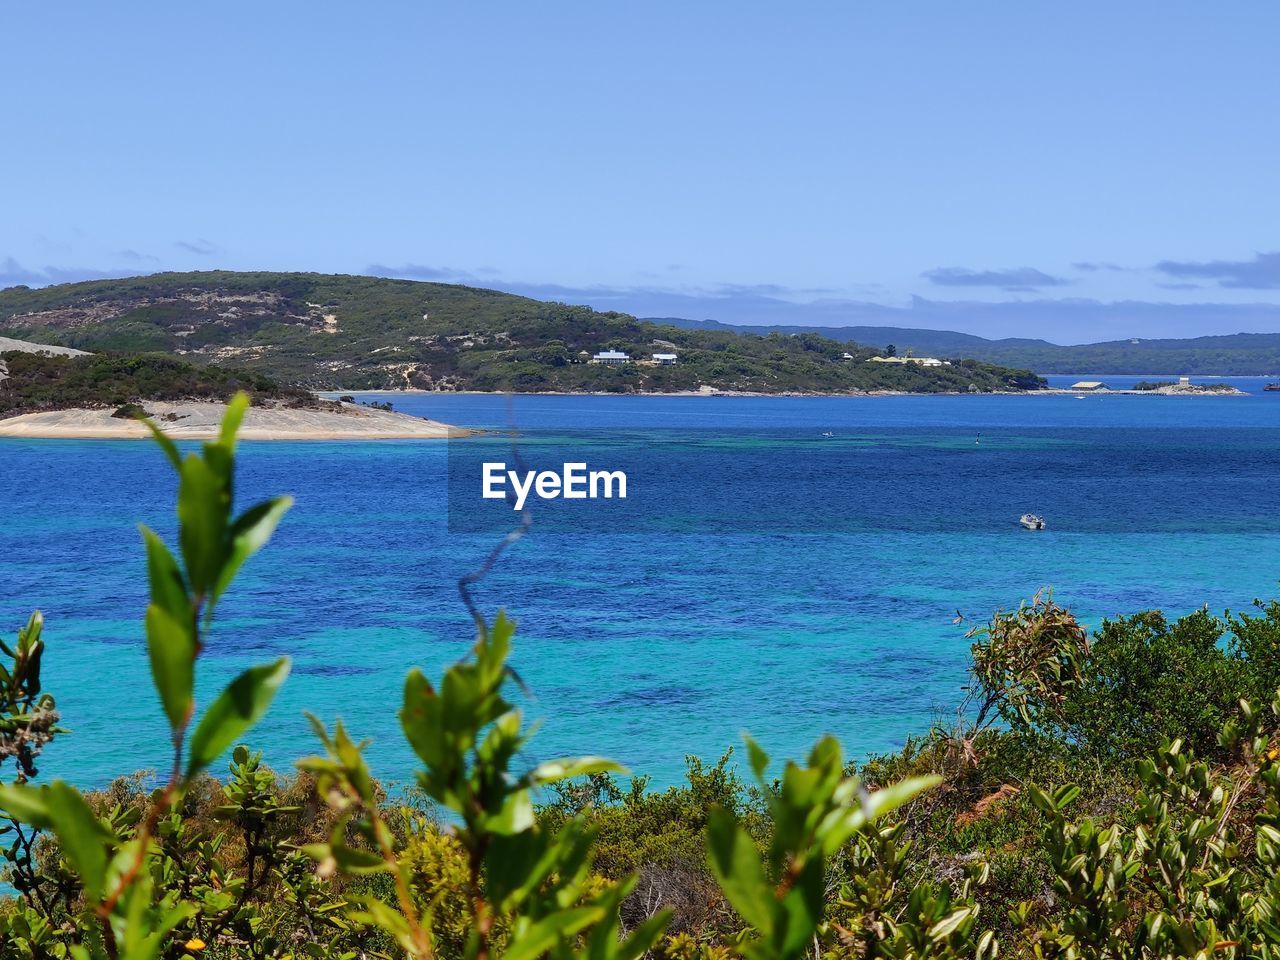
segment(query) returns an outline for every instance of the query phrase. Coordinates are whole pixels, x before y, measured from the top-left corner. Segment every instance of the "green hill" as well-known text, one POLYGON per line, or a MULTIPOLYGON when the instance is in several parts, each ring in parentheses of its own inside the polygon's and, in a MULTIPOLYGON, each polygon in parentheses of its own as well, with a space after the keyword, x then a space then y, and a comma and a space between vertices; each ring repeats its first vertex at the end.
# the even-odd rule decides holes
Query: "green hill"
POLYGON ((764 333, 773 332, 810 332, 841 343, 850 341, 878 346, 893 344, 900 352, 910 349, 921 355, 951 356, 961 355, 996 364, 1030 368, 1041 374, 1228 375, 1271 375, 1280 372, 1280 333, 1244 333, 1181 339, 1129 339, 1077 345, 1058 345, 1042 339, 1020 338, 990 339, 954 331, 880 326, 753 326, 677 318, 648 318, 653 322, 664 323, 688 329, 764 333))
POLYGON ((42 288, 13 287, 0 292, 0 335, 94 351, 161 352, 179 355, 192 362, 228 364, 315 389, 415 388, 450 390, 661 392, 695 390, 704 383, 723 390, 842 392, 885 390, 929 392, 1035 388, 1040 381, 1030 373, 967 360, 932 369, 864 363, 875 351, 811 334, 750 334, 729 330, 690 330, 638 320, 630 316, 458 285, 343 275, 211 271, 95 281, 42 288), (586 362, 592 353, 612 348, 646 360, 654 352, 676 352, 680 359, 672 367, 638 363, 613 368, 586 362))

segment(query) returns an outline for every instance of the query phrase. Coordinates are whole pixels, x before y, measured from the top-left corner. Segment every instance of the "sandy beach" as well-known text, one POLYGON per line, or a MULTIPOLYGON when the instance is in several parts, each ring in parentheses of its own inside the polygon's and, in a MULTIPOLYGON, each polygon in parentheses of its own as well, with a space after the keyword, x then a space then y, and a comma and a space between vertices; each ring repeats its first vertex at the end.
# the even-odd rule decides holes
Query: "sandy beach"
MULTIPOLYGON (((342 440, 442 439, 469 435, 468 430, 430 420, 349 404, 335 405, 333 410, 251 407, 247 413, 239 435, 243 440, 300 441, 342 440)), ((0 437, 63 439, 147 439, 151 433, 138 421, 113 417, 110 409, 70 409, 26 414, 0 420, 0 437)), ((213 402, 148 402, 144 407, 172 438, 182 440, 201 440, 215 437, 227 405, 213 402)))

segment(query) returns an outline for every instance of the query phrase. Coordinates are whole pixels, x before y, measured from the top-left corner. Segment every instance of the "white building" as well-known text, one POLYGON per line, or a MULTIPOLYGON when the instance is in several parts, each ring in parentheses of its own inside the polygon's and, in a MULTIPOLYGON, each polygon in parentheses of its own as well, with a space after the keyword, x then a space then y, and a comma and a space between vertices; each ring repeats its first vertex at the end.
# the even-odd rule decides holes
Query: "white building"
POLYGON ((592 357, 591 362, 596 364, 617 365, 626 364, 632 361, 630 357, 626 352, 612 351, 600 351, 592 357))
POLYGON ((926 367, 938 367, 946 365, 950 365, 950 362, 936 358, 928 357, 882 357, 878 356, 869 358, 866 362, 886 363, 897 364, 915 364, 926 367))
POLYGON ((677 354, 673 353, 652 353, 652 362, 659 365, 674 365, 677 361, 677 354))

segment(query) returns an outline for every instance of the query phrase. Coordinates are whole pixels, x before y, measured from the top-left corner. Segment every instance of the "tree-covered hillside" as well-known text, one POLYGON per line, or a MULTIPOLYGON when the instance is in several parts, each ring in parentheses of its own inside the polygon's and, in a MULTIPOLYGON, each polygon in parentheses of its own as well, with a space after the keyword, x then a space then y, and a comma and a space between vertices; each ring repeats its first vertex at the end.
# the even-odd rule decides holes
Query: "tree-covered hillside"
POLYGON ((196 366, 177 358, 160 355, 111 354, 68 357, 22 352, 0 353, 0 418, 31 412, 75 408, 128 408, 150 401, 174 401, 191 399, 225 401, 241 390, 250 394, 254 400, 277 400, 292 406, 316 405, 314 395, 296 388, 282 387, 263 375, 211 365, 196 366))
POLYGON ((228 363, 309 387, 334 389, 413 388, 456 390, 667 392, 696 389, 705 384, 722 390, 844 392, 891 390, 925 392, 1026 389, 1040 384, 1031 373, 967 361, 929 369, 864 363, 875 351, 809 334, 756 336, 729 331, 689 330, 649 323, 624 314, 547 302, 466 286, 343 275, 212 271, 86 282, 38 289, 15 287, 0 291, 0 334, 95 351, 168 352, 194 361, 228 363), (646 360, 653 352, 675 352, 680 358, 673 367, 638 364, 610 367, 586 363, 592 353, 612 348, 646 360))
POLYGON ((1180 339, 1128 339, 1076 345, 1059 345, 1042 339, 1020 338, 989 339, 956 331, 878 326, 752 326, 676 318, 649 318, 649 320, 695 330, 765 334, 772 332, 810 332, 841 343, 854 342, 881 347, 893 344, 899 352, 914 350, 918 355, 967 356, 989 363, 1029 368, 1041 374, 1211 375, 1218 376, 1280 375, 1280 333, 1243 333, 1180 339))
POLYGON ((989 346, 977 348, 972 353, 997 363, 1025 363, 1044 373, 1069 373, 1238 376, 1280 374, 1280 334, 1240 334, 1179 339, 1122 340, 1071 346, 1045 344, 1037 346, 1015 341, 992 341, 989 346))

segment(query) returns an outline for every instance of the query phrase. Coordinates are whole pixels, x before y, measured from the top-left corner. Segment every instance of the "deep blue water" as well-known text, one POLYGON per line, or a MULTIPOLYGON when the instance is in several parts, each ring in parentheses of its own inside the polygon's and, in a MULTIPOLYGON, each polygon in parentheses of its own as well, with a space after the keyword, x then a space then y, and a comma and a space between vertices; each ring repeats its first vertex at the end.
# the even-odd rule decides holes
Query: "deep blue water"
MULTIPOLYGON (((1048 586, 1087 620, 1148 607, 1238 609, 1277 592, 1280 575, 1280 394, 1239 398, 1087 397, 679 398, 420 395, 391 396, 398 409, 472 427, 519 427, 521 454, 540 467, 577 454, 629 473, 628 501, 536 507, 534 528, 475 591, 485 610, 507 609, 520 623, 513 663, 536 697, 527 708, 545 723, 531 751, 539 757, 580 752, 609 754, 662 783, 679 778, 685 753, 715 758, 749 730, 777 755, 801 753, 821 732, 837 732, 855 755, 893 748, 957 706, 967 658, 966 624, 1048 586), (1030 535, 1012 521, 1027 508, 1048 516, 1050 530, 1030 535)), ((492 435, 450 444, 434 442, 243 444, 241 501, 287 490, 299 501, 274 542, 250 564, 223 606, 201 670, 204 697, 244 666, 285 652, 296 658, 294 674, 254 740, 280 768, 312 748, 304 708, 374 739, 369 752, 376 774, 405 782, 413 766, 394 719, 404 672, 417 663, 433 675, 464 652, 472 636, 454 581, 475 566, 511 513, 463 515, 447 495, 479 460, 509 452, 508 440, 492 435)), ((44 771, 87 784, 164 761, 163 724, 151 690, 140 623, 146 595, 137 521, 171 534, 172 477, 160 453, 149 442, 0 441, 0 635, 10 636, 32 606, 45 611, 49 648, 44 675, 74 733, 48 751, 44 771)))

